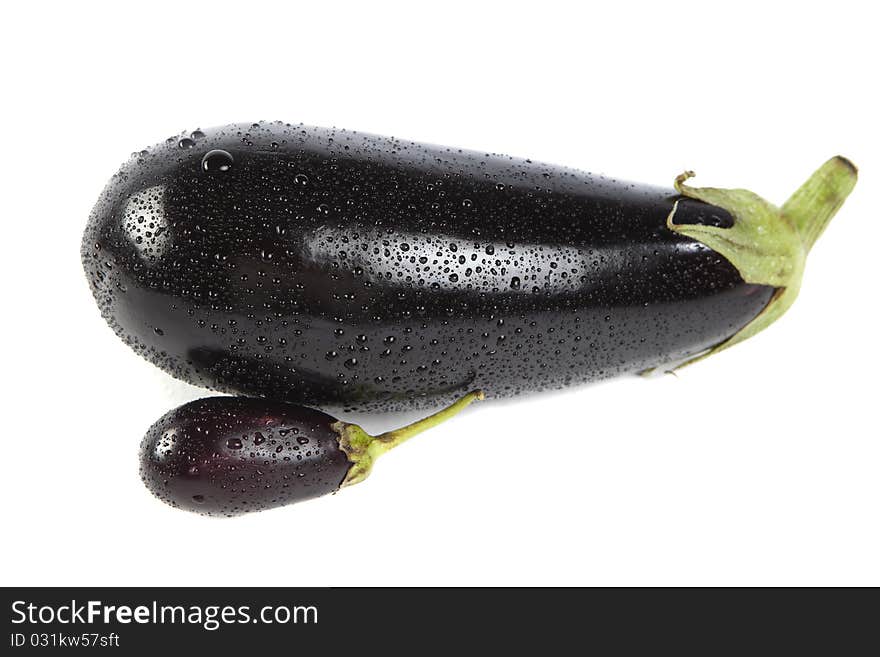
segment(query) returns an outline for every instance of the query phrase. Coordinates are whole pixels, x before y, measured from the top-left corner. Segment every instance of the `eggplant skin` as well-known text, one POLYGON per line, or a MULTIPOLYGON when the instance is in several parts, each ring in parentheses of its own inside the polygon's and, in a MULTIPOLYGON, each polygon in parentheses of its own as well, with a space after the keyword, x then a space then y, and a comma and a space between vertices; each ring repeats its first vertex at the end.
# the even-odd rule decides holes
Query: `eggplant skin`
POLYGON ((195 132, 134 154, 107 185, 92 213, 84 235, 81 254, 87 277, 103 316, 118 335, 139 354, 179 379, 215 390, 316 405, 382 410, 447 403, 466 389, 481 388, 491 397, 555 388, 664 365, 705 350, 729 338, 761 312, 776 288, 746 284, 730 262, 700 243, 667 230, 666 220, 677 198, 676 223, 732 224, 726 210, 677 196, 671 189, 642 186, 524 159, 427 145, 347 131, 273 122, 233 125, 195 132))
POLYGON ((319 411, 275 401, 241 397, 209 397, 190 402, 167 413, 149 429, 141 444, 141 478, 156 497, 172 506, 202 514, 228 517, 303 501, 339 490, 351 464, 339 444, 339 436, 332 428, 335 418, 319 411))

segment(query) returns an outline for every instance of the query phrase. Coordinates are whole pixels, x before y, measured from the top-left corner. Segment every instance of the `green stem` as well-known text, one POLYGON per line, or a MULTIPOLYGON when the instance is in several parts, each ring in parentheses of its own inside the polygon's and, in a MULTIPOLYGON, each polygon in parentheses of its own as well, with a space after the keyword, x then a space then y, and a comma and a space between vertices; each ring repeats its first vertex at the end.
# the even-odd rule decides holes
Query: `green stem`
POLYGON ((806 251, 808 252, 851 192, 857 180, 857 169, 849 160, 841 156, 836 156, 819 168, 784 204, 781 209, 782 215, 793 225, 800 236, 806 251))
POLYGON ((457 414, 473 402, 484 399, 484 393, 478 390, 468 393, 449 406, 427 417, 395 430, 383 433, 375 437, 373 445, 381 449, 377 455, 385 452, 395 447, 416 435, 441 423, 457 414))
POLYGON ((358 425, 337 421, 331 427, 338 433, 340 447, 347 455, 351 466, 341 486, 345 487, 362 481, 370 474, 373 464, 378 457, 414 436, 451 418, 475 401, 484 399, 483 391, 477 390, 465 395, 449 406, 431 415, 403 427, 374 436, 367 433, 358 425))
POLYGON ((858 175, 855 167, 848 159, 838 156, 827 161, 779 208, 748 190, 692 187, 685 182, 695 174, 689 171, 679 176, 675 182, 675 188, 682 196, 702 201, 728 210, 735 220, 731 227, 722 227, 675 223, 676 202, 667 220, 667 228, 700 242, 724 257, 736 268, 746 283, 776 287, 776 292, 762 312, 738 332, 707 351, 684 362, 679 367, 690 364, 753 336, 774 322, 792 305, 799 291, 808 252, 854 187, 858 175))

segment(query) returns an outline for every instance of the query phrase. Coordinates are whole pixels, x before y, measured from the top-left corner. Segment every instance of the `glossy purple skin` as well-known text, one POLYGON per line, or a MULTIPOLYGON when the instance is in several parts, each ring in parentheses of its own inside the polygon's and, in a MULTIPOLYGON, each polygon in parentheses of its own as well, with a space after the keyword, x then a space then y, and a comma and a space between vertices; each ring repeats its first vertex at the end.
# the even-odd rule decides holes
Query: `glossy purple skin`
POLYGON ((136 352, 179 379, 216 390, 314 405, 381 410, 444 405, 469 389, 480 388, 490 397, 561 387, 673 363, 725 341, 756 317, 774 294, 775 288, 746 284, 732 264, 710 249, 667 228, 666 219, 678 198, 677 222, 729 226, 733 218, 723 209, 680 197, 671 189, 655 188, 523 159, 423 144, 348 131, 278 123, 257 123, 205 129, 136 153, 110 181, 93 211, 82 244, 82 260, 95 298, 110 327, 136 352))
POLYGON ((158 498, 172 506, 206 515, 231 516, 290 504, 337 491, 351 465, 338 443, 339 436, 331 427, 335 418, 314 409, 273 401, 241 397, 209 397, 188 403, 167 413, 149 429, 141 444, 141 476, 145 484, 158 498))

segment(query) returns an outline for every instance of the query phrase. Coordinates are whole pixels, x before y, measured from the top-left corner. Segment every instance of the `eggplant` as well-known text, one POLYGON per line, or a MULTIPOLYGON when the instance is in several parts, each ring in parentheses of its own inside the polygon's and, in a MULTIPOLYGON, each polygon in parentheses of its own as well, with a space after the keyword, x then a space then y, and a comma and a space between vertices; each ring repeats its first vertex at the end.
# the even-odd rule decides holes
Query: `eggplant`
POLYGON ((306 404, 378 410, 442 404, 475 387, 492 396, 505 396, 693 362, 752 336, 783 314, 797 294, 807 252, 856 183, 856 168, 842 156, 827 161, 780 209, 748 191, 691 187, 688 172, 677 178, 673 189, 645 186, 517 158, 428 145, 348 131, 274 122, 234 125, 177 136, 134 154, 106 186, 90 217, 80 250, 87 279, 105 320, 132 349, 176 378, 218 391, 306 404))
POLYGON ((155 496, 173 507, 211 516, 229 517, 286 505, 317 497, 363 481, 370 474, 376 458, 408 439, 454 416, 473 402, 484 397, 478 389, 463 396, 447 408, 399 429, 372 436, 357 425, 344 422, 318 410, 274 400, 242 397, 209 397, 189 402, 165 414, 148 430, 141 444, 140 459, 142 481, 155 496))

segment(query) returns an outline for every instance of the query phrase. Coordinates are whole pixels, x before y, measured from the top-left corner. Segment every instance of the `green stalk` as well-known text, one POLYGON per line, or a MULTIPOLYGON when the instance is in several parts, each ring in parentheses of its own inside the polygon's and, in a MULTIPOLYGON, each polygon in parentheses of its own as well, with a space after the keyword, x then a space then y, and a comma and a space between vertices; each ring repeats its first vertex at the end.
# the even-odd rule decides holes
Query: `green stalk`
POLYGON ((386 452, 418 434, 439 424, 456 415, 473 402, 484 399, 483 391, 477 390, 465 395, 449 406, 429 416, 398 429, 373 436, 367 433, 360 426, 340 421, 334 423, 330 426, 339 436, 340 447, 347 455, 351 465, 342 485, 342 487, 358 483, 368 477, 377 458, 386 452))
POLYGON ((684 183, 695 174, 689 170, 676 178, 675 189, 681 195, 726 209, 733 217, 735 223, 729 228, 675 223, 674 219, 678 204, 677 200, 666 221, 669 229, 698 241, 725 257, 738 271, 745 282, 776 287, 777 291, 762 312, 737 333, 709 350, 687 360, 678 367, 689 365, 753 336, 781 317, 793 303, 799 292, 807 255, 813 245, 854 187, 857 179, 857 169, 848 159, 838 156, 827 161, 779 208, 749 190, 737 189, 695 188, 684 183))

